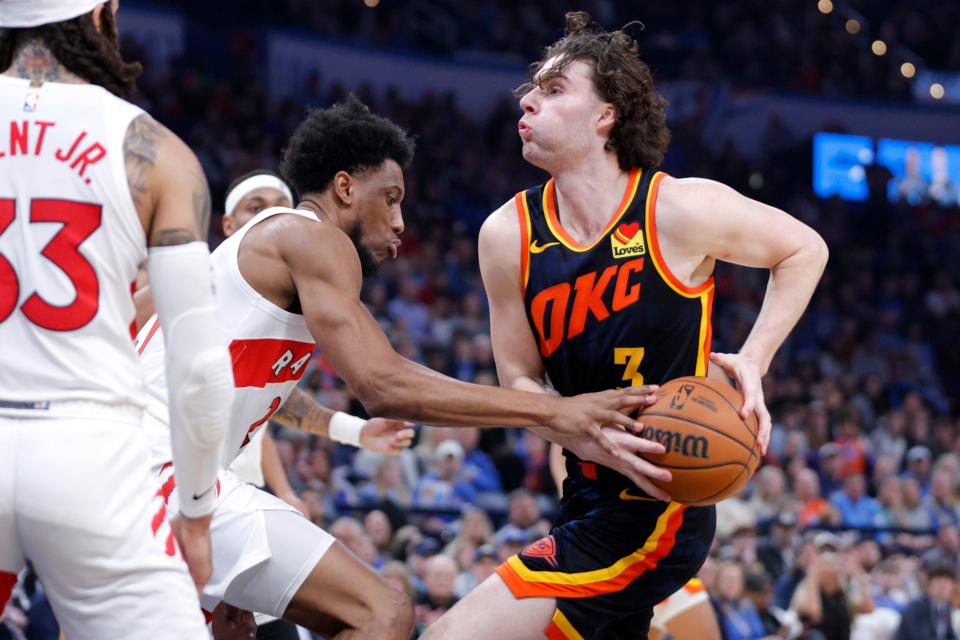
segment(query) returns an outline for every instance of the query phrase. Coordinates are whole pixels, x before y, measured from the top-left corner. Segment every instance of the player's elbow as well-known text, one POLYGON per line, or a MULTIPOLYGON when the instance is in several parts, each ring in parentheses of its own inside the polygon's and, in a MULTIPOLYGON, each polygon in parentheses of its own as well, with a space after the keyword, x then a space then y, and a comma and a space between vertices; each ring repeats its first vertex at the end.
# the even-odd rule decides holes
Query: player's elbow
POLYGON ((385 372, 381 373, 373 372, 354 385, 354 391, 369 415, 374 416, 396 416, 400 404, 401 390, 391 383, 393 376, 385 372))
POLYGON ((207 349, 195 355, 189 365, 180 385, 171 389, 172 395, 171 400, 184 418, 184 422, 188 429, 188 435, 195 445, 206 448, 218 445, 224 438, 231 413, 234 390, 234 383, 229 352, 222 345, 207 349))

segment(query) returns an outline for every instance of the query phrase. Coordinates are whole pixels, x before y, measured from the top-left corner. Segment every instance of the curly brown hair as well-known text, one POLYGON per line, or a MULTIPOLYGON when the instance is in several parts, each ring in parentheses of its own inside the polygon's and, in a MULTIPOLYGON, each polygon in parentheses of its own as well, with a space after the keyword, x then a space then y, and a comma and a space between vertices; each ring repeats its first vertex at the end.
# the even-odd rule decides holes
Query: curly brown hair
POLYGON ((10 67, 19 49, 32 40, 40 40, 52 53, 60 63, 70 71, 94 84, 101 86, 117 96, 127 97, 134 92, 142 67, 139 62, 124 62, 118 48, 117 25, 112 11, 107 7, 101 14, 101 28, 97 30, 90 12, 69 20, 29 28, 11 29, 0 29, 0 73, 10 67))
POLYGON ((565 14, 565 37, 546 48, 543 58, 529 66, 530 81, 515 89, 516 97, 521 97, 551 77, 561 74, 570 63, 580 60, 592 63, 594 86, 602 100, 613 104, 617 112, 617 118, 604 148, 616 152, 619 165, 625 171, 635 167, 654 168, 662 163, 671 135, 666 123, 665 100, 655 87, 650 69, 638 56, 639 46, 635 39, 622 30, 608 32, 592 20, 589 13, 578 11, 565 14), (538 76, 545 64, 555 57, 555 63, 545 76, 538 76))

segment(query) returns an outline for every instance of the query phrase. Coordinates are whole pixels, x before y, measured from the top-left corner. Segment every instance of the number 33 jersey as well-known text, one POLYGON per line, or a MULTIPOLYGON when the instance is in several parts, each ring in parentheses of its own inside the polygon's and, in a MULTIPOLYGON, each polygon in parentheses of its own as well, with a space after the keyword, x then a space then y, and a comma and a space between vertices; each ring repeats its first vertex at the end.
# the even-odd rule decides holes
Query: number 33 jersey
POLYGON ((28 79, 0 76, 0 410, 46 409, 49 402, 74 401, 144 406, 143 383, 133 345, 134 306, 131 291, 139 265, 146 259, 146 238, 130 193, 125 172, 123 143, 129 123, 144 112, 95 85, 48 82, 34 87, 28 79))
POLYGON ((665 174, 636 168, 630 174, 620 205, 601 235, 591 245, 580 245, 564 230, 558 217, 554 180, 516 195, 515 199, 521 228, 521 276, 527 317, 551 383, 563 396, 645 384, 660 384, 678 376, 706 374, 711 337, 711 313, 714 285, 712 277, 696 289, 685 286, 669 271, 660 252, 656 231, 656 201, 659 184, 665 174))
MULTIPOLYGON (((277 215, 298 215, 316 220, 316 216, 308 211, 277 207, 259 213, 220 245, 210 256, 218 317, 231 354, 236 391, 224 453, 223 468, 228 466, 289 397, 304 374, 315 346, 303 315, 281 309, 260 295, 243 277, 238 266, 238 252, 247 232, 262 221, 277 215)), ((164 341, 158 320, 155 315, 143 327, 137 337, 137 347, 145 377, 148 398, 145 425, 151 451, 151 464, 155 467, 171 461, 164 341)))

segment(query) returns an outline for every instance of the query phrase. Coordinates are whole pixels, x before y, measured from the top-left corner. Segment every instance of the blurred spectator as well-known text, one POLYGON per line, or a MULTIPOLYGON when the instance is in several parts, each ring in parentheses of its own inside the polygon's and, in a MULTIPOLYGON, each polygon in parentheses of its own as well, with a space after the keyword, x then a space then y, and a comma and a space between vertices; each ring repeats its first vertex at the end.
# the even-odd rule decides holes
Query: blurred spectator
POLYGON ((922 493, 924 495, 928 492, 929 488, 931 464, 931 452, 926 446, 920 445, 915 445, 908 450, 906 456, 907 468, 902 475, 906 478, 912 478, 918 482, 922 493))
POLYGON ((398 506, 403 507, 409 506, 412 500, 410 489, 406 484, 403 475, 400 460, 395 457, 383 457, 377 467, 373 480, 360 490, 358 496, 361 503, 370 505, 379 504, 385 501, 392 502, 398 506))
POLYGON ((906 605, 908 598, 907 594, 902 585, 901 571, 894 560, 888 560, 881 561, 874 570, 873 575, 872 597, 877 608, 886 608, 901 613, 906 605))
POLYGON ((456 437, 465 451, 464 466, 464 477, 473 487, 478 494, 489 493, 498 493, 502 490, 499 474, 489 455, 478 447, 480 440, 480 429, 474 428, 461 428, 455 430, 456 437))
POLYGON ((842 556, 832 552, 822 554, 817 561, 812 563, 806 576, 797 587, 791 606, 807 629, 819 631, 826 640, 847 640, 851 635, 853 615, 872 612, 874 606, 870 595, 868 578, 852 555, 846 554, 842 556))
POLYGON ((786 487, 784 472, 777 466, 768 465, 761 468, 755 476, 755 491, 749 502, 758 521, 770 521, 788 507, 788 498, 785 492, 786 487))
POLYGON ((857 527, 871 527, 883 525, 883 512, 878 502, 866 494, 866 484, 863 474, 855 472, 845 478, 843 489, 832 495, 831 502, 839 512, 842 524, 857 527))
MULTIPOLYGON (((456 440, 445 440, 435 449, 433 469, 421 478, 414 492, 413 502, 416 506, 443 509, 455 509, 472 502, 475 496, 475 490, 463 476, 463 466, 464 452, 462 446, 456 440)), ((448 521, 456 519, 445 514, 441 519, 448 521)))
POLYGON ((793 566, 794 554, 794 543, 797 530, 797 518, 791 510, 779 512, 770 526, 770 535, 759 542, 757 550, 757 558, 770 576, 781 576, 789 566, 793 566))
POLYGON ((510 493, 508 507, 508 522, 494 534, 494 543, 500 545, 507 536, 513 536, 514 540, 518 540, 522 536, 525 540, 530 541, 539 538, 548 534, 550 529, 550 523, 542 517, 540 508, 532 493, 524 489, 518 489, 510 493))
POLYGON ((415 600, 416 630, 420 633, 456 603, 458 599, 454 593, 454 584, 457 577, 457 567, 455 561, 446 555, 434 555, 425 562, 423 575, 424 589, 417 596, 415 600))
POLYGON ((786 638, 791 630, 787 612, 773 605, 772 601, 773 589, 769 574, 763 571, 751 571, 744 577, 744 586, 745 594, 757 612, 763 629, 763 637, 786 638))
POLYGON ((927 573, 927 589, 924 595, 910 602, 903 611, 900 624, 894 640, 957 640, 958 636, 952 625, 952 614, 955 607, 955 593, 957 586, 957 577, 954 568, 943 566, 934 566, 927 573))
POLYGON ((725 640, 758 640, 767 636, 764 624, 751 598, 747 598, 744 591, 744 570, 740 564, 733 562, 725 562, 719 567, 711 595, 722 633, 725 640))
POLYGON ((795 486, 795 502, 800 524, 804 526, 819 523, 828 504, 821 494, 819 477, 813 470, 804 468, 797 474, 795 486))
POLYGON ((496 549, 491 543, 476 548, 471 561, 457 577, 455 584, 454 591, 457 598, 462 598, 471 590, 492 575, 501 562, 496 549))

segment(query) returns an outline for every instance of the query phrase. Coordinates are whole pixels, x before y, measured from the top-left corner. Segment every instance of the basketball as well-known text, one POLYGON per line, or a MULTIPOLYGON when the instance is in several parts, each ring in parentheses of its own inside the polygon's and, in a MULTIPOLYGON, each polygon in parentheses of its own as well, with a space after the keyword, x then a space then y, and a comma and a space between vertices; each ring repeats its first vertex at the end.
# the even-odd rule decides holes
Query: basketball
POLYGON ((657 400, 637 418, 644 424, 643 437, 663 444, 667 452, 658 455, 644 454, 645 459, 672 472, 671 482, 653 480, 654 484, 668 493, 674 501, 691 506, 705 506, 714 504, 734 494, 747 483, 759 464, 761 453, 757 443, 758 421, 752 413, 746 422, 738 415, 743 402, 742 394, 727 383, 716 380, 691 376, 674 379, 662 385, 656 392, 657 400))

